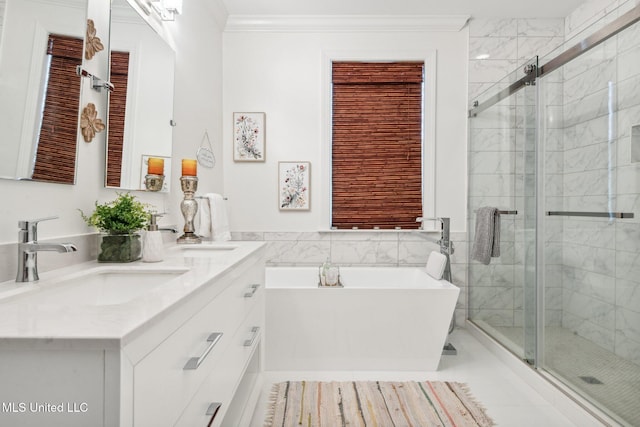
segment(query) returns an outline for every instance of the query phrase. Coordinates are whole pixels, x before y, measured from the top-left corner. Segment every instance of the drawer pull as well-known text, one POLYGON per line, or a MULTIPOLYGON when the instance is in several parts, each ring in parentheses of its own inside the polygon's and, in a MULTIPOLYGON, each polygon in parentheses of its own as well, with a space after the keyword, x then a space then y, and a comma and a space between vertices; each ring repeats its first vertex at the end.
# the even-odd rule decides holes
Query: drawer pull
POLYGON ((250 298, 254 296, 260 286, 259 284, 253 284, 250 286, 250 290, 244 294, 245 299, 246 298, 250 298))
POLYGON ((244 347, 248 347, 252 346, 259 334, 260 329, 261 328, 257 326, 253 326, 251 330, 252 335, 251 338, 244 341, 244 347))
POLYGON ((215 417, 222 404, 223 403, 218 402, 214 402, 209 405, 205 415, 210 416, 212 421, 215 417))
POLYGON ((210 343, 209 344, 202 354, 198 357, 193 357, 188 360, 183 369, 186 370, 193 370, 197 369, 206 358, 222 336, 224 334, 220 332, 210 333, 206 341, 210 343))

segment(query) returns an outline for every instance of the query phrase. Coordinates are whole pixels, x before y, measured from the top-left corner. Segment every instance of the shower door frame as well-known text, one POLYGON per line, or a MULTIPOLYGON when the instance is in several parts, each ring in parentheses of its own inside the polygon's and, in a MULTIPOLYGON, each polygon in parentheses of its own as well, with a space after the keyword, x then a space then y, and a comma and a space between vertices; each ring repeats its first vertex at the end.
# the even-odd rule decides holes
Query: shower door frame
POLYGON ((584 39, 538 68, 536 73, 529 73, 506 88, 481 103, 474 101, 473 108, 468 111, 468 118, 476 117, 480 113, 513 94, 538 79, 562 66, 592 49, 636 23, 640 21, 640 3, 638 5, 584 39))

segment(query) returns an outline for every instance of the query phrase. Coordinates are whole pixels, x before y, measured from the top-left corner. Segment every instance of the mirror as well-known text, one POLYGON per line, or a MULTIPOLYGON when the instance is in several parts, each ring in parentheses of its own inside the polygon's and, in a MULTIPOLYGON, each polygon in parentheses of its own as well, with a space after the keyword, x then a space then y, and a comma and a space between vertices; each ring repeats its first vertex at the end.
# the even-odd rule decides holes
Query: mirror
POLYGON ((113 0, 111 12, 111 69, 110 80, 116 88, 110 95, 105 182, 107 187, 131 190, 144 190, 149 157, 164 159, 164 183, 161 191, 169 192, 171 164, 174 73, 175 54, 173 50, 131 6, 126 0, 113 0))
POLYGON ((75 184, 78 121, 80 102, 81 78, 76 75, 75 65, 82 65, 84 36, 86 29, 87 0, 0 0, 0 178, 75 184))

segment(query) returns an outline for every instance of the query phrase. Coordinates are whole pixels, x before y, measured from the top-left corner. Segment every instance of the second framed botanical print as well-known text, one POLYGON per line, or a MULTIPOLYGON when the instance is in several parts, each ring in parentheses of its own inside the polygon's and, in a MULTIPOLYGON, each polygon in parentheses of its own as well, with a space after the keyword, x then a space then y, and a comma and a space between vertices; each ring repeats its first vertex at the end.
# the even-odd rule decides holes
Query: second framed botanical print
POLYGON ((301 162, 287 162, 283 161, 279 162, 278 175, 278 181, 279 185, 278 190, 279 210, 310 210, 310 162, 303 161, 301 162))

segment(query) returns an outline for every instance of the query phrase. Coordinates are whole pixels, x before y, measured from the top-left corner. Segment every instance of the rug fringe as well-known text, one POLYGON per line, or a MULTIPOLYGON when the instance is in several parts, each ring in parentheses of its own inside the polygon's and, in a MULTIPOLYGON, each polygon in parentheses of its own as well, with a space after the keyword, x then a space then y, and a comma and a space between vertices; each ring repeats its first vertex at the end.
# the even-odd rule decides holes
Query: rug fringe
POLYGON ((467 383, 463 383, 457 382, 454 384, 457 384, 465 393, 467 398, 483 411, 486 412, 487 408, 479 401, 477 399, 471 391, 471 390, 467 383))
POLYGON ((452 384, 456 384, 465 394, 466 399, 477 407, 481 411, 485 421, 489 424, 487 424, 488 427, 495 426, 495 422, 487 413, 487 409, 475 396, 472 392, 468 384, 459 382, 451 382, 452 384))
POLYGON ((277 383, 272 385, 267 401, 267 409, 265 415, 264 427, 271 427, 273 424, 273 420, 275 413, 275 408, 277 400, 278 392, 279 388, 282 383, 277 383))

